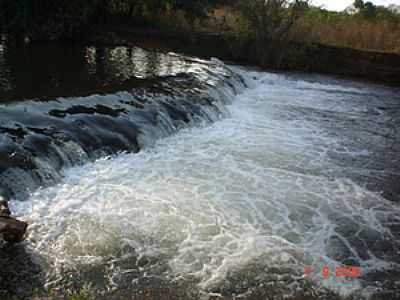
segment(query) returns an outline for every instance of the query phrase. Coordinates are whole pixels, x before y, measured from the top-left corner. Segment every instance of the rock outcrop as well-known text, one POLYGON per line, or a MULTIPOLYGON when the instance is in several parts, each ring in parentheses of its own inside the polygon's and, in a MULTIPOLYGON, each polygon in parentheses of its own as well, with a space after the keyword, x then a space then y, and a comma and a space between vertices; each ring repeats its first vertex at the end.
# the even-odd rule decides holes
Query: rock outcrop
POLYGON ((23 222, 11 217, 11 212, 6 201, 0 197, 0 234, 6 242, 13 243, 17 243, 23 241, 27 228, 27 223, 23 222))

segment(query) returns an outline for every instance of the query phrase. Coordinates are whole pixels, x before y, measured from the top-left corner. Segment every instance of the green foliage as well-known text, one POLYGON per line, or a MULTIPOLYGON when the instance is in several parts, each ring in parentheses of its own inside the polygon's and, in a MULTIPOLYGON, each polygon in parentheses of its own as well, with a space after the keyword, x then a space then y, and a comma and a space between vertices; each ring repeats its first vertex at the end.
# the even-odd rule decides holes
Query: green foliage
POLYGON ((77 294, 75 295, 73 295, 68 298, 68 300, 93 300, 94 298, 90 296, 77 294))
POLYGON ((0 0, 0 30, 8 32, 26 34, 36 38, 53 39, 63 37, 73 37, 79 34, 85 29, 88 24, 104 23, 114 18, 125 17, 143 21, 149 19, 154 19, 161 15, 168 10, 180 10, 184 11, 189 15, 206 16, 206 8, 213 2, 209 0, 120 0, 47 0, 0 0))
POLYGON ((364 6, 364 1, 362 0, 355 0, 353 4, 356 9, 361 10, 364 6))
POLYGON ((355 8, 356 8, 359 10, 359 14, 366 18, 375 18, 377 14, 377 8, 372 2, 368 2, 370 1, 364 3, 363 0, 356 0, 354 4, 355 8))
POLYGON ((311 42, 348 47, 392 51, 400 51, 400 15, 382 6, 377 6, 366 0, 354 0, 355 12, 334 12, 310 5, 308 1, 294 0, 0 0, 0 31, 29 37, 34 40, 41 39, 47 40, 78 37, 92 25, 103 25, 108 23, 157 26, 161 28, 222 32, 241 40, 245 44, 250 41, 257 41, 255 51, 262 61, 274 60, 279 61, 280 57, 272 56, 267 53, 281 52, 289 39, 304 42, 311 42))
POLYGON ((369 1, 365 2, 362 0, 355 0, 353 4, 355 8, 356 8, 358 12, 357 15, 367 19, 383 20, 394 19, 399 18, 399 15, 395 12, 383 6, 377 6, 373 4, 373 3, 369 1))
POLYGON ((376 6, 368 2, 361 0, 356 0, 353 5, 356 9, 351 12, 346 11, 340 12, 334 12, 311 6, 306 12, 295 28, 295 34, 291 38, 301 42, 311 42, 350 48, 376 50, 394 52, 399 52, 400 48, 400 15, 383 6, 376 6))
POLYGON ((290 30, 295 24, 295 23, 304 11, 307 6, 305 2, 297 1, 291 2, 284 0, 253 0, 247 1, 241 1, 241 11, 250 24, 252 29, 257 36, 265 39, 274 41, 278 40, 285 39, 290 30))
POLYGON ((44 0, 40 1, 30 0, 0 0, 0 13, 1 23, 0 25, 2 30, 14 33, 28 33, 39 37, 43 35, 50 39, 63 35, 69 37, 77 33, 82 26, 88 22, 90 18, 96 11, 96 5, 100 0, 86 0, 82 6, 82 1, 78 0, 71 0, 67 1, 59 0, 44 0))
POLYGON ((256 43, 256 54, 261 65, 270 65, 273 60, 278 65, 284 54, 284 45, 288 40, 289 33, 298 20, 308 8, 308 2, 297 0, 293 1, 283 0, 240 0, 238 3, 238 10, 242 16, 247 22, 250 36, 251 35, 256 43))

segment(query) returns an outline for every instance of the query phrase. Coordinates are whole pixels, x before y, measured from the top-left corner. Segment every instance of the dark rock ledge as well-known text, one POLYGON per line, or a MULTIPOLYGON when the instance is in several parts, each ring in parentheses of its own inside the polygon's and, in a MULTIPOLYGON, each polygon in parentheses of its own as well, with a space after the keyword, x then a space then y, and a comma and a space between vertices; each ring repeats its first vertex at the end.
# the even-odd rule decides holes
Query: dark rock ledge
POLYGON ((8 202, 4 198, 0 196, 0 234, 6 242, 13 243, 17 243, 23 241, 27 228, 27 223, 20 221, 16 219, 11 216, 11 212, 8 206, 8 202))

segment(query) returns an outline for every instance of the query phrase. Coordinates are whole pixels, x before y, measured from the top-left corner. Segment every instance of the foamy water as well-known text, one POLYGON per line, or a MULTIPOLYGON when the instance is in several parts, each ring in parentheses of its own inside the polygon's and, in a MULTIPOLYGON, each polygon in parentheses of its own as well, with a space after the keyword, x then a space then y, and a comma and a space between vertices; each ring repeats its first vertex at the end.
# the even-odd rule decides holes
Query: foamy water
POLYGON ((28 245, 46 264, 48 287, 63 285, 63 277, 71 270, 91 269, 102 270, 106 289, 118 288, 128 277, 128 286, 144 276, 157 276, 169 281, 190 280, 202 292, 246 294, 251 290, 278 285, 283 296, 301 292, 310 283, 322 294, 331 291, 344 295, 354 294, 365 297, 379 290, 379 285, 367 279, 367 274, 399 268, 399 233, 393 229, 400 225, 400 206, 386 199, 379 191, 368 188, 369 183, 381 180, 387 161, 380 164, 377 153, 386 147, 384 137, 373 130, 377 125, 384 132, 385 112, 369 114, 375 107, 384 105, 378 95, 393 95, 385 90, 372 94, 368 89, 331 82, 304 81, 282 75, 236 69, 247 81, 249 88, 233 98, 232 105, 228 106, 229 116, 211 125, 184 130, 173 136, 158 141, 155 146, 136 154, 122 154, 64 171, 66 177, 59 185, 37 191, 27 202, 12 202, 13 209, 31 224, 28 245), (332 276, 325 280, 321 272, 323 265, 333 270, 340 265, 360 266, 364 271, 363 277, 344 283, 332 276), (314 270, 310 276, 305 276, 303 269, 309 266, 314 270))

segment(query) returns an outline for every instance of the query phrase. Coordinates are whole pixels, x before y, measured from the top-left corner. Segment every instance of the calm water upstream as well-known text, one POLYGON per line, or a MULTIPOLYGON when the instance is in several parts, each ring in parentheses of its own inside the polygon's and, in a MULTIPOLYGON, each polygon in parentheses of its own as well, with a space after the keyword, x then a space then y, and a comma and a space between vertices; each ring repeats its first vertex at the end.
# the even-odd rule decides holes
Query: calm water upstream
POLYGON ((28 240, 17 246, 0 245, 0 295, 15 295, 29 298, 32 290, 44 288, 56 294, 85 289, 109 299, 114 294, 125 300, 131 293, 142 293, 145 299, 204 299, 220 296, 241 299, 340 299, 400 299, 400 90, 372 84, 304 74, 276 74, 225 64, 217 60, 203 60, 170 53, 147 51, 140 48, 48 45, 15 47, 3 41, 0 46, 0 193, 11 199, 11 206, 16 215, 30 224, 28 240), (353 278, 343 278, 334 273, 341 266, 353 266, 362 272, 353 278))

